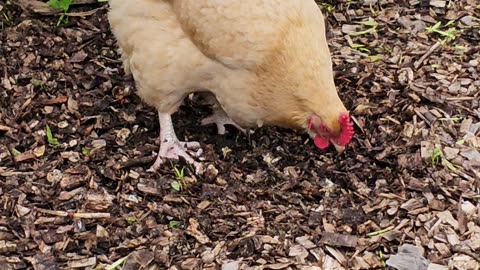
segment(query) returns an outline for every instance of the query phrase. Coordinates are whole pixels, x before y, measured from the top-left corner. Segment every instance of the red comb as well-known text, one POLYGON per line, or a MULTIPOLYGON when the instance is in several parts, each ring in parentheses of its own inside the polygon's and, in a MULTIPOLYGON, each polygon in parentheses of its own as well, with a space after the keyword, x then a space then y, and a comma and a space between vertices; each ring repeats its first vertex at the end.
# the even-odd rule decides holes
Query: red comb
POLYGON ((344 146, 349 143, 353 136, 354 132, 352 123, 350 122, 349 115, 345 113, 341 113, 338 120, 339 121, 342 129, 340 136, 335 141, 335 143, 339 145, 344 146))

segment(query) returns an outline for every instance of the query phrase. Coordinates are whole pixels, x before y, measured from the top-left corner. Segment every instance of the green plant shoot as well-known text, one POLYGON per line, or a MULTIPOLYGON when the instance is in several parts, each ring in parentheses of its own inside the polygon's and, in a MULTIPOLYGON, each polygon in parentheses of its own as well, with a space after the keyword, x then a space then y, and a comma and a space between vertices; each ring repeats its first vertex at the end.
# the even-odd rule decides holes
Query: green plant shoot
POLYGON ((173 228, 179 225, 180 223, 179 221, 173 220, 171 221, 170 221, 168 226, 169 228, 173 228))
POLYGON ((439 148, 435 148, 433 152, 431 157, 431 161, 434 166, 438 164, 439 164, 442 154, 441 150, 439 148))
POLYGON ((55 146, 59 145, 59 143, 57 139, 55 138, 54 137, 50 128, 48 124, 46 126, 46 133, 47 141, 51 146, 55 146))
POLYGON ((68 10, 72 2, 72 0, 50 0, 46 3, 50 6, 54 8, 58 8, 63 10, 63 12, 60 16, 58 20, 56 25, 58 26, 63 23, 67 22, 68 18, 66 15, 66 13, 68 10))

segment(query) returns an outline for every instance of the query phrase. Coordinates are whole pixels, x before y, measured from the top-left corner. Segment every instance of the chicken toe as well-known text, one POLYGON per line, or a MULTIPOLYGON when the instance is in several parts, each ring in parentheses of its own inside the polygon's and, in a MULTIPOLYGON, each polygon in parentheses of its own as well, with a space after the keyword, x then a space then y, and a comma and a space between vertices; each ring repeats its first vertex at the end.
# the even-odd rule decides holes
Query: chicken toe
POLYGON ((202 119, 201 124, 202 125, 216 124, 218 132, 218 134, 222 135, 225 134, 226 130, 225 125, 231 125, 238 129, 239 130, 244 133, 246 133, 246 130, 242 128, 238 125, 222 110, 216 110, 212 115, 202 119))
POLYGON ((172 122, 170 114, 166 113, 159 113, 160 131, 160 147, 158 155, 154 163, 148 171, 152 172, 158 170, 163 163, 164 163, 166 159, 179 159, 179 157, 183 157, 187 162, 195 166, 196 170, 202 165, 194 160, 188 150, 200 150, 192 155, 197 156, 201 153, 200 144, 197 142, 185 142, 178 140, 175 133, 172 122))

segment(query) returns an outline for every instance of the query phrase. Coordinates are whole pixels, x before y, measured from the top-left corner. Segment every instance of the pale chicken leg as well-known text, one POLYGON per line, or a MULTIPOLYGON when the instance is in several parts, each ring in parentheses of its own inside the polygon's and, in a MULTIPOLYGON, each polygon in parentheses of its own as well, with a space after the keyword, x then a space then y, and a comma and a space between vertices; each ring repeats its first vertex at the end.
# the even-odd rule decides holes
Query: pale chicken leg
POLYGON ((216 124, 217 128, 218 134, 223 135, 225 134, 226 130, 225 125, 231 125, 238 129, 240 131, 246 134, 246 130, 242 128, 238 125, 226 114, 224 110, 215 110, 213 114, 201 120, 201 125, 205 125, 216 124))
POLYGON ((200 97, 200 103, 204 105, 210 105, 213 111, 213 114, 201 120, 201 125, 205 125, 216 124, 217 130, 219 135, 224 135, 226 131, 225 125, 232 125, 240 131, 246 134, 246 129, 242 128, 231 119, 224 110, 221 106, 218 100, 213 93, 209 92, 201 92, 196 94, 199 99, 200 97))
POLYGON ((189 149, 200 149, 200 144, 197 142, 184 142, 179 140, 176 136, 172 122, 171 115, 167 113, 163 113, 159 112, 160 134, 160 146, 158 155, 154 164, 150 167, 149 171, 153 172, 157 170, 163 163, 165 159, 176 159, 178 160, 180 156, 184 158, 189 163, 193 164, 198 172, 201 165, 197 162, 191 158, 190 154, 186 151, 189 149))

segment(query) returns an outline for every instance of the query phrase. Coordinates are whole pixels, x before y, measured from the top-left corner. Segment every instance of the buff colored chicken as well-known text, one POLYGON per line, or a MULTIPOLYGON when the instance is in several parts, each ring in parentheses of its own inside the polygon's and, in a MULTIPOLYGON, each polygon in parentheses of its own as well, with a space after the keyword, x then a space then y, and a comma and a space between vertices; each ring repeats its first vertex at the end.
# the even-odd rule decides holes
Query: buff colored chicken
POLYGON ((325 149, 332 143, 338 152, 342 152, 353 136, 353 129, 347 110, 338 95, 334 84, 331 58, 326 38, 323 14, 313 0, 110 0, 110 10, 108 16, 112 31, 118 42, 125 70, 133 75, 139 94, 144 101, 157 109, 160 123, 160 147, 157 159, 150 169, 155 171, 167 159, 177 159, 181 156, 198 168, 202 165, 193 159, 191 150, 200 148, 199 142, 183 142, 176 137, 171 118, 187 95, 200 91, 214 106, 214 115, 202 120, 202 124, 216 124, 220 134, 224 132, 224 125, 231 124, 240 129, 266 125, 303 130, 309 133, 318 148, 325 149))

